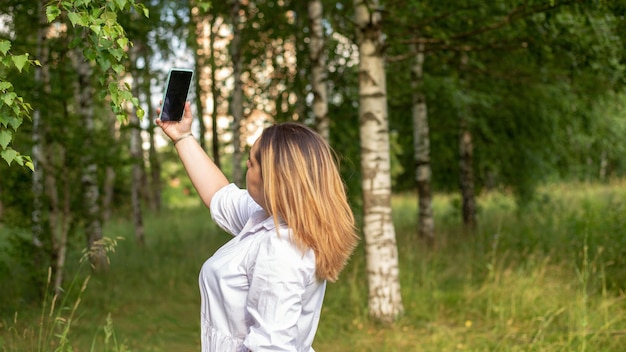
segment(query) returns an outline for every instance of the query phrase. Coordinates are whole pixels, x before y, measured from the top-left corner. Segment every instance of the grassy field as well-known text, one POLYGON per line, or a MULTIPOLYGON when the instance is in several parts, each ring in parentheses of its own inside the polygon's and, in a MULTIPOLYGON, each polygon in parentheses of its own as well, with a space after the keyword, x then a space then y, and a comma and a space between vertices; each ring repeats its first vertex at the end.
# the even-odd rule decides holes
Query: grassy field
MULTIPOLYGON (((479 196, 479 226, 474 233, 464 233, 460 227, 459 197, 442 195, 436 196, 435 205, 438 248, 428 250, 416 237, 416 197, 412 194, 396 195, 393 201, 396 232, 399 246, 402 292, 405 312, 393 326, 382 326, 368 319, 367 282, 362 245, 357 251, 338 282, 328 286, 321 322, 314 346, 318 352, 331 351, 625 351, 626 346, 626 182, 604 185, 560 185, 541 189, 537 201, 520 210, 509 195, 498 192, 479 196)), ((198 206, 188 206, 169 210, 159 215, 146 215, 146 247, 135 246, 130 223, 122 219, 106 225, 106 236, 119 239, 114 253, 110 254, 111 266, 108 274, 90 277, 80 294, 87 272, 78 263, 79 253, 73 254, 71 275, 76 283, 68 291, 66 302, 54 302, 49 298, 43 307, 23 305, 13 314, 0 317, 0 351, 52 351, 64 337, 75 351, 199 351, 199 298, 197 278, 201 263, 229 238, 211 223, 208 211, 198 206)), ((0 277, 3 286, 10 284, 0 277)))

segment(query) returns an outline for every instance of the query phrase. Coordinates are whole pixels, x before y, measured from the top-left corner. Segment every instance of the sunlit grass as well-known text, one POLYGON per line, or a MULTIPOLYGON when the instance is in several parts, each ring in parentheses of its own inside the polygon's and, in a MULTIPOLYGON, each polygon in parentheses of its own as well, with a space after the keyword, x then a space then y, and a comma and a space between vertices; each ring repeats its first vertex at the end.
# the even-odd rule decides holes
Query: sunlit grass
MULTIPOLYGON (((483 194, 478 198, 479 226, 472 234, 461 230, 458 195, 438 195, 434 201, 438 247, 430 249, 416 235, 417 201, 413 193, 393 197, 394 215, 399 252, 402 293, 405 312, 393 326, 384 326, 369 320, 367 303, 368 291, 362 242, 337 283, 329 284, 315 345, 316 351, 622 351, 626 343, 626 298, 624 294, 626 246, 626 188, 623 181, 605 185, 550 185, 539 190, 537 200, 518 210, 511 195, 504 192, 483 194)), ((201 264, 229 237, 213 225, 207 210, 198 206, 182 207, 146 217, 146 245, 144 249, 135 244, 131 223, 125 220, 117 220, 106 225, 106 236, 124 238, 111 256, 111 268, 106 275, 92 277, 84 293, 74 321, 67 337, 76 351, 117 350, 104 344, 106 325, 114 329, 117 345, 133 351, 199 351, 199 299, 197 277, 201 264)), ((39 307, 33 307, 31 311, 20 311, 18 316, 3 316, 0 331, 0 351, 23 351, 36 336, 39 307)))

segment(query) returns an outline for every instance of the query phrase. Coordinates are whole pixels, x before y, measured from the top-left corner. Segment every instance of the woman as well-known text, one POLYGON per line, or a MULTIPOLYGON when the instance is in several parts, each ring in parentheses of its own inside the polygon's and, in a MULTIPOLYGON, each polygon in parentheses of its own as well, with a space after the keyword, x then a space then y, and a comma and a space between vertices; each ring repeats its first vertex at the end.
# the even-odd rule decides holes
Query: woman
POLYGON ((358 241, 354 225, 354 218, 330 148, 319 135, 303 125, 292 123, 277 124, 266 129, 251 148, 247 163, 246 190, 240 189, 229 181, 198 144, 190 132, 192 119, 188 102, 181 122, 156 122, 172 141, 194 186, 217 224, 235 237, 204 263, 199 278, 201 297, 201 339, 203 351, 313 351, 312 344, 318 324, 327 281, 336 281, 358 241))

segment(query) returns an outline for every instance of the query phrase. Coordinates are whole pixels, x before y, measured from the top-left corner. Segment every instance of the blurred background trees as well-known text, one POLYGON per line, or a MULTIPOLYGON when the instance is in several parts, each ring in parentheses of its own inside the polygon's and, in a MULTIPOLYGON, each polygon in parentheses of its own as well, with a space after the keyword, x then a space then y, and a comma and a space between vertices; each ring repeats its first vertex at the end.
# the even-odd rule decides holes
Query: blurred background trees
MULTIPOLYGON (((45 268, 54 267, 61 286, 64 256, 99 241, 98 226, 114 217, 133 217, 137 242, 144 241, 142 211, 160 212, 179 203, 194 191, 182 172, 172 149, 152 121, 163 90, 164 77, 171 66, 195 68, 197 79, 190 96, 197 121, 194 126, 197 137, 233 180, 241 184, 246 151, 266 124, 294 119, 320 129, 338 153, 355 212, 361 217, 372 204, 361 181, 373 175, 362 175, 361 161, 369 150, 359 138, 365 123, 374 123, 385 136, 383 155, 388 155, 391 191, 414 191, 420 205, 415 240, 423 239, 426 246, 438 245, 430 201, 435 192, 459 193, 458 210, 469 234, 476 225, 475 195, 494 189, 514 192, 521 206, 531 201, 541 183, 574 180, 601 182, 625 176, 624 45, 626 1, 543 0, 486 2, 459 0, 442 2, 413 0, 357 1, 234 0, 229 2, 165 1, 138 3, 118 1, 118 9, 101 2, 67 1, 93 17, 80 19, 63 8, 53 9, 45 2, 0 0, 0 145, 4 161, 0 163, 0 233, 32 279, 32 288, 23 297, 37 297, 45 268), (377 53, 383 61, 385 84, 383 105, 389 122, 359 112, 365 70, 359 66, 360 27, 381 26, 377 53), (124 29, 122 42, 90 41, 84 37, 93 34, 80 21, 96 26, 98 19, 107 19, 124 29), (353 9, 363 5, 372 16, 359 23, 353 9), (110 83, 127 83, 131 96, 122 91, 111 89, 110 83), (30 162, 19 155, 31 156, 35 172, 18 165, 30 162)), ((106 271, 106 262, 92 264, 106 271)), ((377 164, 367 170, 380 171, 377 164)))

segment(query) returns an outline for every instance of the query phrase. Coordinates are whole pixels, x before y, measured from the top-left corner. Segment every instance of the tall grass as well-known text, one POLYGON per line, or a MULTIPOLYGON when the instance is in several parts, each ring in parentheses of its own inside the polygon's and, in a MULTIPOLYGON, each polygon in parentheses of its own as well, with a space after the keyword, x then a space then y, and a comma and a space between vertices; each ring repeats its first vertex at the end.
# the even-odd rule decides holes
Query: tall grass
MULTIPOLYGON (((626 297, 624 293, 626 241, 626 189, 623 182, 609 185, 555 185, 541 190, 537 201, 522 209, 517 208, 509 194, 492 193, 479 196, 479 226, 472 234, 461 230, 457 196, 438 195, 434 201, 438 248, 428 249, 416 236, 417 201, 414 194, 396 195, 393 200, 396 231, 399 246, 400 276, 405 314, 392 326, 379 325, 368 318, 368 294, 363 243, 358 249, 337 283, 329 284, 315 345, 317 351, 620 351, 626 348, 626 297)), ((229 238, 212 224, 207 210, 196 205, 173 209, 146 219, 146 247, 135 245, 130 223, 123 219, 107 225, 106 236, 123 238, 112 257, 109 273, 91 278, 72 319, 71 329, 66 334, 68 343, 77 351, 127 350, 134 351, 199 351, 199 298, 197 276, 202 262, 229 238), (108 331, 108 345, 104 343, 108 331)), ((4 317, 0 331, 0 351, 27 351, 38 325, 38 308, 33 306, 32 311, 20 311, 18 317, 4 317)), ((75 269, 73 275, 82 280, 85 276, 75 269)))

